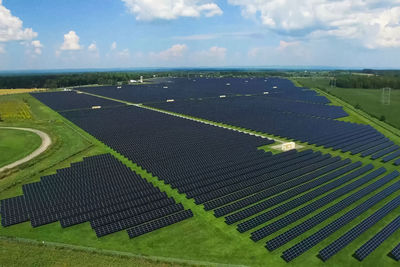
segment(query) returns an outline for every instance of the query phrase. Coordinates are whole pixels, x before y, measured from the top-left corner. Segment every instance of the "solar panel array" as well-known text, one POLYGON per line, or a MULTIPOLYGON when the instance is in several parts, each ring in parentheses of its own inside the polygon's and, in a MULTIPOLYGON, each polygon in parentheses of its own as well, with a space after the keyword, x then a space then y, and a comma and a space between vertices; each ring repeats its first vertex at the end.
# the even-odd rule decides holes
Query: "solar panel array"
POLYGON ((69 168, 58 170, 56 174, 42 177, 39 182, 23 185, 23 195, 12 198, 1 200, 1 226, 8 226, 28 221, 35 227, 59 221, 63 228, 89 221, 98 238, 121 230, 133 228, 137 236, 180 221, 193 216, 191 210, 184 210, 183 204, 177 204, 174 200, 132 171, 110 154, 105 154, 86 158, 81 162, 75 163, 69 168), (164 218, 163 224, 159 223, 164 218))
POLYGON ((94 87, 78 88, 78 90, 135 103, 161 102, 171 99, 180 100, 187 99, 217 97, 221 95, 232 96, 240 94, 244 95, 249 94, 261 94, 267 92, 275 97, 323 104, 330 103, 326 97, 320 96, 314 91, 294 86, 292 82, 286 79, 272 78, 199 78, 194 79, 180 78, 163 78, 155 81, 155 83, 149 84, 124 85, 120 86, 108 86, 94 87))
MULTIPOLYGON (((291 261, 322 241, 381 201, 400 190, 400 181, 386 186, 400 175, 397 171, 385 175, 386 169, 368 165, 310 150, 299 151, 293 150, 277 154, 256 150, 259 146, 273 144, 270 140, 133 106, 96 110, 71 110, 60 113, 96 138, 190 198, 218 217, 225 217, 226 224, 236 224, 239 232, 251 231, 250 236, 253 241, 259 241, 284 229, 290 229, 265 242, 267 250, 275 250, 343 211, 370 194, 374 195, 282 253, 282 259, 291 261)), ((89 88, 95 93, 135 102, 163 101, 167 98, 186 99, 195 91, 191 98, 202 97, 204 100, 177 101, 173 103, 158 103, 151 106, 291 138, 371 158, 397 162, 398 147, 371 127, 333 120, 347 115, 342 109, 326 105, 327 101, 310 91, 295 87, 289 82, 279 79, 251 79, 247 80, 205 79, 200 80, 175 79, 156 84, 117 88, 89 88), (228 98, 215 98, 216 94, 233 95, 228 98), (249 97, 234 95, 252 93, 260 95, 249 97), (270 89, 267 95, 261 95, 265 87, 270 89)), ((84 216, 73 216, 59 220, 64 227, 89 220, 98 237, 127 228, 130 237, 137 236, 191 216, 191 211, 186 211, 172 200, 152 200, 153 209, 144 211, 137 209, 109 214, 104 210, 89 212, 84 216)), ((390 202, 392 206, 375 217, 374 223, 398 204, 390 202)), ((25 201, 24 196, 11 200, 18 207, 25 201)), ((17 213, 12 220, 24 220, 23 216, 17 213)), ((334 244, 330 252, 342 249, 334 244)), ((34 224, 42 221, 31 219, 34 224)), ((396 249, 391 253, 396 256, 396 249)))
POLYGON ((357 154, 386 143, 391 143, 383 135, 370 126, 335 120, 333 119, 348 116, 340 107, 300 102, 293 102, 267 95, 266 96, 246 97, 239 97, 186 101, 154 103, 149 106, 160 109, 201 118, 217 122, 223 123, 270 134, 277 136, 296 140, 345 152, 349 151, 353 154, 357 154))
POLYGON ((48 106, 54 110, 58 111, 78 109, 89 109, 94 106, 109 107, 115 106, 119 106, 124 105, 114 101, 83 94, 78 94, 74 91, 63 91, 61 92, 50 92, 32 93, 31 95, 48 106))

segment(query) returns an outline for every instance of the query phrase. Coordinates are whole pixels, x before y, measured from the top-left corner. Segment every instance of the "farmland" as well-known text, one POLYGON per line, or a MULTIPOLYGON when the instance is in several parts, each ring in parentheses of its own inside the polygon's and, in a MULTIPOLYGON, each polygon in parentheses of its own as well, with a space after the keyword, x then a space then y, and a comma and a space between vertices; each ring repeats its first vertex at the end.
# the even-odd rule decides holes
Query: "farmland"
MULTIPOLYGON (((0 124, 32 124, 50 133, 57 141, 56 145, 33 166, 11 174, 0 182, 0 199, 15 197, 39 200, 41 188, 46 188, 50 203, 64 202, 73 205, 84 202, 66 194, 57 195, 57 185, 68 186, 68 192, 90 200, 89 192, 104 192, 114 199, 112 187, 122 188, 125 180, 118 180, 111 186, 104 186, 108 180, 92 176, 96 160, 105 161, 104 173, 111 173, 117 177, 128 175, 144 186, 146 192, 165 192, 171 205, 179 208, 171 213, 162 213, 167 209, 157 207, 156 221, 144 221, 148 230, 155 228, 152 223, 184 210, 193 212, 193 216, 154 231, 136 236, 139 229, 124 218, 128 231, 113 230, 115 217, 104 210, 86 205, 98 213, 87 212, 64 216, 64 212, 72 214, 73 209, 60 209, 55 213, 46 208, 39 212, 27 213, 22 210, 11 208, 13 200, 3 206, 11 212, 2 214, 2 222, 12 222, 9 226, 0 228, 0 236, 15 237, 162 257, 169 263, 181 258, 186 265, 208 262, 257 266, 310 266, 362 266, 351 255, 356 250, 395 218, 400 206, 395 201, 399 184, 399 175, 394 164, 397 157, 382 160, 398 151, 399 138, 392 134, 389 139, 375 129, 373 120, 360 116, 351 109, 328 105, 337 103, 311 91, 299 89, 282 79, 258 79, 221 80, 224 90, 200 90, 203 81, 181 81, 139 86, 133 90, 114 87, 79 89, 99 97, 71 92, 67 99, 62 92, 54 92, 42 97, 38 94, 22 95, 31 111, 33 118, 0 124), (370 216, 380 211, 392 199, 394 204, 388 213, 324 264, 316 255, 331 243, 370 216), (295 141, 304 147, 299 150, 272 154, 268 147, 275 142, 259 136, 285 141, 295 141), (334 226, 333 234, 322 238, 319 234, 329 232, 334 221, 347 218, 353 210, 361 213, 341 227, 334 226), (301 242, 314 233, 316 237, 313 247, 303 246, 301 242), (172 89, 174 102, 165 102, 170 98, 167 90, 157 93, 161 89, 172 89), (177 87, 183 84, 191 89, 181 95, 177 87), (82 180, 78 173, 84 167, 88 180, 82 180), (101 100, 105 108, 90 109, 101 100), (99 238, 106 228, 115 232, 99 238), (53 162, 50 168, 43 168, 46 161, 53 162), (72 180, 71 186, 64 183, 65 177, 72 180), (15 216, 23 223, 16 223, 10 214, 15 216), (109 227, 103 227, 101 222, 106 220, 109 227), (142 87, 152 89, 146 94, 142 87), (303 249, 300 254, 296 254, 299 246, 303 249), (45 104, 60 112, 51 111, 45 104), (283 101, 286 105, 273 105, 283 101), (196 118, 195 122, 183 118, 196 118), (258 133, 254 137, 245 133, 258 133), (354 124, 362 120, 363 124, 354 124)), ((398 242, 400 235, 397 231, 362 262, 363 266, 396 266, 397 262, 386 255, 398 242)), ((119 209, 135 209, 112 204, 113 213, 119 214, 119 209)), ((37 211, 36 200, 29 204, 37 211)), ((100 262, 105 255, 93 256, 100 262)), ((102 203, 107 203, 100 198, 95 198, 102 203)), ((214 82, 204 80, 205 85, 214 82)), ((72 264, 74 259, 65 259, 72 264)), ((52 249, 48 253, 58 253, 52 249)))
POLYGON ((5 96, 0 102, 0 116, 1 120, 22 120, 29 119, 32 117, 30 109, 28 105, 21 99, 16 99, 12 97, 5 96))
POLYGON ((0 89, 0 96, 3 95, 20 94, 25 93, 38 92, 46 90, 44 89, 38 89, 35 88, 31 89, 0 89))

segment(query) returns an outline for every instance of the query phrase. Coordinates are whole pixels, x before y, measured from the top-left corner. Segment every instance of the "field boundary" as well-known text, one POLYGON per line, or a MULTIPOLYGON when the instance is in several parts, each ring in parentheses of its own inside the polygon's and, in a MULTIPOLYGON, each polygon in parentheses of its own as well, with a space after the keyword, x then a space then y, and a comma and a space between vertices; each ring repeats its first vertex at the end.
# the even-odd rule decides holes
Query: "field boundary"
POLYGON ((197 266, 205 266, 236 267, 248 267, 245 265, 237 265, 217 263, 212 262, 200 261, 189 260, 157 256, 150 256, 137 254, 126 252, 111 250, 101 249, 93 247, 74 245, 54 242, 44 241, 40 241, 32 239, 21 238, 15 237, 8 237, 0 236, 0 240, 8 241, 9 242, 22 243, 36 245, 38 246, 51 247, 58 249, 68 249, 74 251, 79 251, 93 253, 101 255, 111 256, 115 256, 131 258, 143 259, 152 261, 157 262, 161 262, 174 263, 185 264, 197 266))

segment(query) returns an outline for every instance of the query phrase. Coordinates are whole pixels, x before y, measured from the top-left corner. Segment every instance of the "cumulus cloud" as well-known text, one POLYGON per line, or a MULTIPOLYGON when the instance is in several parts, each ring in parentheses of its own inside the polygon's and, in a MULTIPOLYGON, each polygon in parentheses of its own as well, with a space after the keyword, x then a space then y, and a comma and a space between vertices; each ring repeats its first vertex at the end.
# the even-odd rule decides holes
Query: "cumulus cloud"
POLYGON ((278 50, 284 50, 290 47, 297 46, 301 43, 297 41, 292 42, 288 42, 281 40, 279 45, 278 50))
POLYGON ((42 50, 43 46, 39 40, 35 40, 31 42, 31 47, 32 45, 34 54, 39 55, 43 54, 42 53, 42 50))
POLYGON ((27 41, 36 38, 38 34, 34 32, 32 28, 23 28, 23 23, 21 19, 12 15, 10 10, 3 6, 2 0, 0 0, 0 42, 19 41, 27 41))
POLYGON ((98 51, 97 47, 96 42, 91 43, 88 47, 88 51, 91 52, 97 52, 98 51))
POLYGON ((76 33, 76 32, 71 30, 66 34, 64 36, 64 41, 60 48, 60 50, 65 51, 72 51, 81 50, 82 48, 82 47, 79 43, 80 38, 79 37, 76 33))
POLYGON ((124 49, 122 50, 117 52, 118 57, 123 58, 128 58, 130 57, 130 53, 129 49, 124 49))
POLYGON ((117 44, 115 41, 111 44, 110 48, 111 50, 115 50, 117 48, 117 44))
POLYGON ((180 17, 201 17, 199 16, 212 17, 223 13, 219 6, 212 2, 206 2, 202 0, 178 0, 180 1, 172 0, 122 0, 125 4, 130 13, 134 14, 137 20, 149 21, 157 19, 170 20, 176 19, 180 17))
POLYGON ((258 17, 263 25, 268 28, 281 34, 299 37, 303 37, 322 38, 328 36, 333 36, 337 38, 357 40, 364 46, 369 48, 390 47, 400 47, 400 0, 386 0, 382 1, 372 0, 296 0, 289 1, 273 0, 249 0, 245 1, 237 0, 228 0, 230 4, 241 7, 243 16, 250 17, 258 17))
POLYGON ((214 46, 210 48, 210 49, 197 52, 197 55, 199 59, 201 59, 209 61, 209 60, 216 61, 221 61, 225 59, 226 55, 227 49, 223 47, 214 46))
POLYGON ((176 44, 166 50, 162 51, 157 53, 153 52, 150 53, 150 56, 156 59, 163 60, 168 60, 175 59, 183 57, 186 52, 188 48, 186 45, 187 44, 176 44))

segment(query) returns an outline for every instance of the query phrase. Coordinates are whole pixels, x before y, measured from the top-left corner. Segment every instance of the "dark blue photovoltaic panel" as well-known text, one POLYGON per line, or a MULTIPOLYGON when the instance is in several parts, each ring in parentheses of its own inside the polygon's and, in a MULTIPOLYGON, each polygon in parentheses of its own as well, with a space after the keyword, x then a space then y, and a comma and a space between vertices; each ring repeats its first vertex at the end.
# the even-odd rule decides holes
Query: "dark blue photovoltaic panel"
POLYGON ((389 256, 396 260, 396 261, 400 261, 400 242, 389 254, 389 256))
MULTIPOLYGON (((356 192, 344 199, 338 202, 332 206, 324 210, 303 222, 280 235, 267 242, 266 245, 267 249, 274 250, 285 244, 293 239, 309 230, 347 207, 360 199, 370 193, 376 190, 391 181, 400 175, 397 171, 386 176, 356 192)), ((316 205, 313 203, 305 207, 269 225, 270 229, 278 230, 284 227, 290 223, 293 223, 295 219, 303 218, 308 214, 310 210, 309 206, 316 205), (274 224, 280 227, 273 228, 274 224)), ((321 199, 315 202, 324 200, 321 199)))
POLYGON ((399 196, 388 203, 383 207, 361 222, 332 243, 320 251, 318 256, 324 261, 328 260, 331 257, 337 253, 342 249, 349 244, 359 236, 377 223, 383 218, 390 212, 396 208, 400 206, 400 196, 399 196))
MULTIPOLYGON (((298 102, 306 102, 320 105, 330 103, 326 97, 318 95, 315 91, 295 86, 290 80, 278 78, 199 78, 192 79, 181 78, 160 78, 153 80, 155 83, 131 85, 77 88, 78 90, 135 103, 160 102, 164 102, 169 99, 181 100, 190 99, 217 97, 221 95, 232 96, 252 94, 261 95, 268 91, 269 96, 287 101, 298 102)), ((338 107, 333 107, 326 110, 338 110, 341 115, 348 116, 338 107)))
POLYGON ((372 155, 371 158, 372 159, 374 160, 379 158, 399 149, 400 147, 396 145, 390 147, 380 151, 372 155))
POLYGON ((382 162, 388 162, 396 158, 400 157, 400 150, 397 150, 397 151, 387 156, 382 159, 382 162))
POLYGON ((397 218, 392 221, 373 237, 358 249, 355 252, 353 256, 360 261, 364 259, 389 237, 394 233, 400 228, 400 216, 397 217, 397 218))
POLYGON ((288 262, 296 258, 319 243, 338 230, 353 220, 373 206, 392 194, 400 190, 400 182, 396 182, 368 199, 363 203, 354 208, 335 220, 290 248, 284 251, 282 255, 283 259, 288 262))
MULTIPOLYGON (((1 200, 1 206, 2 226, 8 226, 30 220, 32 226, 35 227, 59 221, 63 228, 89 221, 96 233, 101 232, 98 237, 125 229, 140 224, 184 211, 182 204, 178 204, 171 198, 135 173, 125 165, 109 154, 105 154, 86 158, 80 162, 74 163, 68 168, 58 170, 56 174, 45 176, 38 182, 23 185, 23 196, 1 200)), ((181 217, 182 220, 191 216, 181 217)))
MULTIPOLYGON (((237 228, 239 232, 244 232, 251 229, 276 217, 307 202, 312 200, 317 197, 336 188, 373 169, 373 166, 370 164, 359 169, 351 173, 317 188, 287 202, 255 217, 247 221, 240 223, 237 228)), ((262 228, 252 233, 252 239, 256 241, 263 235, 264 228, 262 228)), ((280 199, 280 202, 276 203, 277 204, 285 200, 280 199)))

